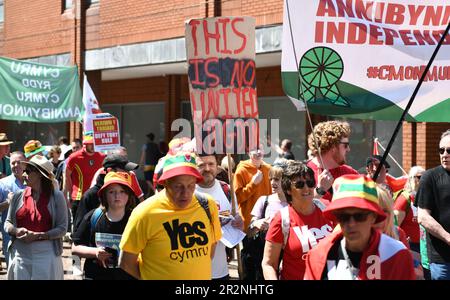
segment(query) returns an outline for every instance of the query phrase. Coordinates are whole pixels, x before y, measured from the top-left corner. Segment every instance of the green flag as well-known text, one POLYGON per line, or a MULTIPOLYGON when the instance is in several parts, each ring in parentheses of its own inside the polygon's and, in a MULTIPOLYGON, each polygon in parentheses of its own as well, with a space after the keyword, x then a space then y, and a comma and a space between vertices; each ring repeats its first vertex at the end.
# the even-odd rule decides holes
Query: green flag
POLYGON ((82 102, 82 96, 80 88, 77 67, 62 67, 51 65, 34 63, 0 57, 0 119, 20 121, 51 123, 58 122, 77 121, 81 120, 84 108, 82 102))

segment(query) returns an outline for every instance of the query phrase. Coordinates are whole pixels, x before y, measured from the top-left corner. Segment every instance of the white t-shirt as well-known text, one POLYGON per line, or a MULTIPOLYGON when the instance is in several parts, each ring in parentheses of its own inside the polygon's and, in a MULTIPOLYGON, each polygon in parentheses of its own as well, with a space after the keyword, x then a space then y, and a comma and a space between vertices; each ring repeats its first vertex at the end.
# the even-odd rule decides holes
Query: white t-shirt
MULTIPOLYGON (((229 273, 226 253, 225 250, 225 246, 220 240, 216 246, 214 255, 212 261, 212 277, 213 279, 225 277, 230 274, 229 273)), ((223 191, 221 186, 218 180, 215 180, 214 186, 210 188, 203 188, 198 185, 196 187, 196 191, 199 192, 209 194, 216 202, 218 206, 219 213, 225 211, 231 212, 232 209, 231 204, 223 191)), ((238 207, 236 203, 236 208, 238 207)))
POLYGON ((268 204, 264 216, 261 215, 265 212, 263 212, 264 204, 265 201, 267 196, 262 196, 258 199, 253 208, 250 215, 258 217, 258 219, 269 217, 269 223, 278 211, 282 208, 289 205, 288 204, 287 202, 281 202, 279 199, 277 194, 276 193, 269 196, 268 197, 268 204))

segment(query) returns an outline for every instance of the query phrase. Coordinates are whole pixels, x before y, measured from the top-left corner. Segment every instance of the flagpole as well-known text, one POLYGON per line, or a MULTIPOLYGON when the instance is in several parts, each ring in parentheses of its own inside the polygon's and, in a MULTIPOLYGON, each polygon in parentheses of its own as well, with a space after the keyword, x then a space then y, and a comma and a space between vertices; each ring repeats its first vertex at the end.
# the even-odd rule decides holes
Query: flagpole
MULTIPOLYGON (((402 171, 405 175, 409 175, 408 174, 396 160, 389 152, 388 154, 389 156, 393 161, 402 171)), ((383 146, 379 141, 378 138, 375 138, 375 142, 381 147, 383 151, 387 151, 386 150, 383 146)))
POLYGON ((409 110, 412 105, 419 90, 425 78, 426 77, 431 66, 444 41, 450 30, 450 21, 441 38, 430 59, 410 99, 407 105, 404 110, 402 115, 397 125, 386 149, 384 153, 381 161, 377 168, 372 180, 376 181, 381 170, 381 168, 387 157, 397 135, 409 110))
MULTIPOLYGON (((327 169, 323 162, 320 147, 319 147, 317 142, 317 138, 314 132, 314 128, 312 122, 309 109, 307 102, 307 100, 305 100, 303 88, 302 84, 302 80, 298 71, 298 78, 297 85, 298 83, 297 94, 297 98, 300 102, 300 96, 301 94, 305 105, 305 108, 309 125, 311 129, 311 132, 313 136, 314 145, 318 152, 317 159, 318 157, 319 162, 324 170, 327 169)), ((293 33, 291 23, 289 5, 289 0, 286 0, 286 5, 287 13, 289 24, 291 39, 291 41, 293 49, 294 57, 296 64, 298 68, 299 64, 294 43, 293 33)), ((306 143, 308 142, 308 138, 306 136, 306 143)))

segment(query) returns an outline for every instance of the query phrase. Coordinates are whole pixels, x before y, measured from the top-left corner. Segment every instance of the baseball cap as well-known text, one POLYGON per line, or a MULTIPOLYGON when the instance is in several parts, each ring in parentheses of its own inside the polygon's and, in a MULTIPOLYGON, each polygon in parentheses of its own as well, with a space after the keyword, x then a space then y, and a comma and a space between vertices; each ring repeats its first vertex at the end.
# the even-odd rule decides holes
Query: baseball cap
MULTIPOLYGON (((369 166, 374 160, 378 160, 380 163, 382 159, 382 156, 380 155, 373 155, 368 157, 367 156, 366 162, 366 166, 369 166)), ((389 163, 385 160, 383 164, 385 167, 385 168, 389 169, 391 167, 389 163)))
POLYGON ((133 162, 130 162, 127 157, 122 155, 116 154, 111 154, 106 156, 103 162, 103 166, 105 169, 108 168, 118 168, 123 169, 127 171, 130 171, 135 170, 139 168, 139 165, 133 162))

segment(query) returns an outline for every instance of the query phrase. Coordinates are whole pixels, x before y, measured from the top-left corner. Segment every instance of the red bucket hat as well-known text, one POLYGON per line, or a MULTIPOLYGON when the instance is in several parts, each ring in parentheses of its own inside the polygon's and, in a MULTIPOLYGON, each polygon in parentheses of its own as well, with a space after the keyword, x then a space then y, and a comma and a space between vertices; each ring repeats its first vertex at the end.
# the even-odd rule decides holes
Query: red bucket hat
POLYGON ((368 210, 377 214, 377 218, 376 222, 378 223, 384 220, 386 216, 379 204, 378 195, 376 188, 376 183, 369 177, 362 175, 350 174, 352 175, 345 175, 337 178, 333 184, 333 196, 332 201, 323 212, 324 216, 333 221, 337 221, 333 213, 337 210, 347 208, 357 208, 365 210, 368 210))
POLYGON ((176 176, 184 175, 188 175, 193 176, 197 179, 197 183, 202 182, 203 178, 198 169, 196 162, 196 158, 194 153, 184 152, 179 152, 172 156, 168 154, 164 160, 163 171, 161 176, 158 181, 159 184, 163 184, 165 180, 169 179, 176 176))

